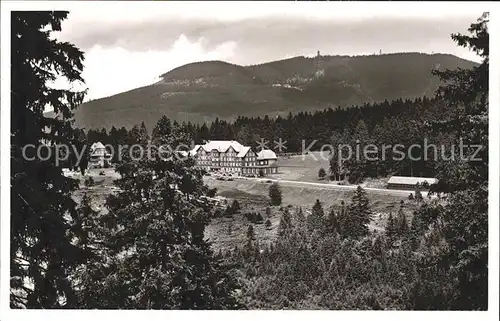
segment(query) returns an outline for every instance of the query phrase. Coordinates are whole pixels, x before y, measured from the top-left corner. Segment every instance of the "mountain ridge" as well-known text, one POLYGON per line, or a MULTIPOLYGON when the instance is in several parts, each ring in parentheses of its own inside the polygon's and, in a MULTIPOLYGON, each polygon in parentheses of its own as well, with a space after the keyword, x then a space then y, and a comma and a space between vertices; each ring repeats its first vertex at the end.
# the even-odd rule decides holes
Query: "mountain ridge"
POLYGON ((212 121, 216 118, 231 120, 238 116, 270 116, 285 115, 290 112, 309 111, 338 106, 342 107, 386 100, 413 98, 432 95, 439 84, 439 79, 430 73, 434 69, 471 68, 479 64, 448 54, 396 53, 391 54, 352 56, 335 56, 329 55, 310 57, 300 56, 253 65, 243 66, 218 60, 195 62, 178 67, 162 74, 158 82, 104 98, 89 101, 78 107, 75 113, 75 126, 87 129, 98 129, 124 126, 128 128, 143 121, 148 128, 152 128, 161 116, 166 115, 175 120, 199 123, 212 121))

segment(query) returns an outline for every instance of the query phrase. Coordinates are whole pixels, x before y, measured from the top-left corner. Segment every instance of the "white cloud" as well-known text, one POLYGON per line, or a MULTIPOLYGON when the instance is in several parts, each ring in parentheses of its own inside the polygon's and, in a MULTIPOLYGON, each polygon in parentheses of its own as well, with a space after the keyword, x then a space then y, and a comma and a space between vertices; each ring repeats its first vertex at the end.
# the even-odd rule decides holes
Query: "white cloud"
MULTIPOLYGON (((218 60, 231 61, 236 47, 236 42, 225 42, 211 50, 206 50, 203 38, 193 41, 182 34, 168 51, 149 51, 139 52, 129 51, 120 47, 114 48, 106 48, 96 45, 86 52, 82 76, 85 81, 85 85, 89 90, 86 100, 105 97, 151 84, 159 80, 159 74, 191 62, 211 60, 218 60)), ((68 87, 67 83, 59 79, 53 86, 59 87, 68 87)))
MULTIPOLYGON (((343 2, 332 3, 324 2, 185 2, 116 2, 112 1, 48 2, 18 2, 15 9, 34 9, 69 10, 70 14, 67 20, 63 22, 63 31, 57 36, 64 40, 69 37, 77 39, 87 31, 85 26, 98 26, 100 30, 112 29, 124 24, 137 25, 177 18, 182 20, 197 19, 227 21, 236 21, 251 18, 260 18, 297 17, 318 20, 352 21, 375 17, 422 18, 437 18, 444 20, 464 16, 479 17, 482 12, 475 4, 456 3, 452 6, 445 2, 433 3, 381 3, 373 2, 365 3, 343 2)), ((181 34, 170 48, 143 51, 128 49, 125 37, 116 40, 116 46, 103 46, 95 45, 85 50, 85 67, 83 77, 89 90, 87 100, 101 98, 139 87, 145 86, 157 81, 160 74, 182 65, 196 61, 219 60, 238 63, 242 55, 236 57, 237 43, 241 38, 221 43, 213 49, 209 49, 204 38, 190 39, 181 34)), ((479 60, 474 54, 462 51, 455 53, 456 45, 451 43, 452 49, 446 51, 471 60, 479 60)), ((359 54, 372 48, 361 47, 355 52, 346 52, 346 48, 337 46, 343 50, 334 54, 359 54)), ((287 52, 286 58, 303 54, 298 48, 296 53, 287 52)), ((265 60, 280 59, 277 57, 265 56, 265 60)), ((58 80, 56 86, 65 86, 64 82, 58 80)), ((399 48, 383 48, 392 51, 399 51, 399 48)), ((245 49, 240 43, 240 51, 245 49)), ((443 48, 438 45, 431 48, 443 48)), ((162 41, 160 38, 151 41, 162 41)), ((265 62, 260 60, 252 63, 265 62)))

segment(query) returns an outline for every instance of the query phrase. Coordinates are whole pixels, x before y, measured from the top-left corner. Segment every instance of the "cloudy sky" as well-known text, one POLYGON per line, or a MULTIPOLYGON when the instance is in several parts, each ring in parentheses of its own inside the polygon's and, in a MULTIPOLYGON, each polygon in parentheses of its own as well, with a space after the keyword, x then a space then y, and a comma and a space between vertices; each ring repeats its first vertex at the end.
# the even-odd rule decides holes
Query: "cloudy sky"
POLYGON ((183 64, 199 61, 220 60, 243 65, 254 64, 301 55, 310 56, 315 54, 317 50, 326 55, 351 55, 399 52, 450 53, 469 60, 479 61, 479 57, 466 49, 457 47, 450 37, 450 33, 467 31, 468 26, 482 14, 482 9, 472 5, 424 4, 407 3, 397 4, 312 2, 256 3, 148 2, 72 2, 67 9, 71 12, 62 26, 63 31, 54 35, 59 39, 72 42, 85 52, 85 68, 83 76, 89 89, 88 99, 101 98, 150 84, 158 80, 159 75, 183 64))

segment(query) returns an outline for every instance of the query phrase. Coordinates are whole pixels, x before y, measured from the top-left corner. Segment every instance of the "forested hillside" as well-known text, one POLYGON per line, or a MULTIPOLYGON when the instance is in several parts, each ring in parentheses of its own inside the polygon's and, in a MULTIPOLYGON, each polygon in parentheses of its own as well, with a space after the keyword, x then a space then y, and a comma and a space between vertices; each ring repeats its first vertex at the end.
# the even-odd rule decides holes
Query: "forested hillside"
POLYGON ((141 119, 150 131, 163 114, 174 120, 200 123, 213 121, 217 118, 225 120, 233 120, 238 116, 254 117, 267 115, 271 117, 281 116, 285 117, 289 112, 312 111, 327 108, 348 108, 354 105, 398 99, 414 98, 433 94, 439 83, 439 79, 431 74, 432 69, 442 70, 460 68, 470 68, 477 64, 446 54, 397 53, 392 54, 365 56, 322 56, 317 58, 298 57, 246 67, 219 61, 198 62, 179 67, 162 75, 162 80, 158 83, 83 104, 75 112, 76 126, 88 129, 98 129, 124 126, 129 129, 141 119))

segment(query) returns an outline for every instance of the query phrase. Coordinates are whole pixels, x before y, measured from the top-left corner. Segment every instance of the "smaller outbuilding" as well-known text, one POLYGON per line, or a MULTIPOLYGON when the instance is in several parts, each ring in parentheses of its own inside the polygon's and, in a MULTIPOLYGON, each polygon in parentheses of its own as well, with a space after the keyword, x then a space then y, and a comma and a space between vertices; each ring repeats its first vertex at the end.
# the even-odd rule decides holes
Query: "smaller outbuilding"
POLYGON ((429 186, 438 182, 438 179, 434 178, 418 177, 393 176, 387 181, 387 189, 398 189, 415 190, 418 184, 421 190, 428 190, 429 186))
POLYGON ((100 168, 110 166, 112 155, 107 151, 105 146, 100 142, 93 143, 90 149, 91 154, 90 155, 89 167, 94 168, 100 168))

